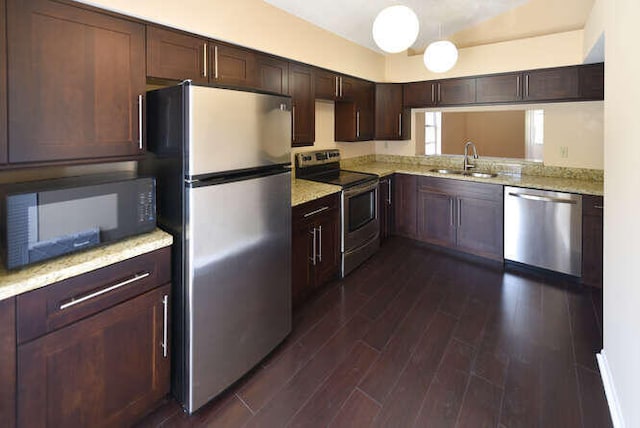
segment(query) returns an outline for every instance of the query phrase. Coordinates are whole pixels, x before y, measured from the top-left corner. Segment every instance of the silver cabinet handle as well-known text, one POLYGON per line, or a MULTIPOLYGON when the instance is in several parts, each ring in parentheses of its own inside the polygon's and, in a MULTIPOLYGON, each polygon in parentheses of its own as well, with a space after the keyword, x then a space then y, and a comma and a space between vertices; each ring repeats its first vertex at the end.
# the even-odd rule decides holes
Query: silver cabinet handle
POLYGON ((435 104, 435 84, 431 84, 431 104, 435 104))
POLYGON ((168 295, 163 296, 163 340, 161 345, 163 350, 163 357, 167 359, 168 353, 168 295))
POLYGON ((601 209, 601 211, 604 207, 601 205, 594 205, 593 207, 596 209, 601 209))
POLYGON ((323 207, 307 213, 302 217, 307 218, 314 215, 327 210, 329 209, 329 206, 323 206, 323 207))
POLYGON ((218 79, 218 46, 214 46, 214 78, 217 79, 218 79))
POLYGON ((207 77, 207 43, 204 43, 203 48, 203 77, 207 77))
POLYGON ((392 203, 392 181, 390 177, 387 181, 388 187, 388 204, 391 205, 392 203))
POLYGON ((339 77, 337 76, 335 76, 335 93, 336 99, 339 95, 339 77))
POLYGON ((402 113, 400 113, 399 116, 399 123, 398 136, 402 137, 402 113))
POLYGON ((527 73, 525 76, 525 85, 524 96, 527 97, 529 96, 529 76, 527 73))
POLYGON ((316 238, 316 229, 315 226, 311 232, 310 232, 313 236, 313 240, 312 245, 313 249, 312 252, 312 256, 310 259, 314 267, 316 264, 316 255, 317 257, 316 251, 316 247, 317 243, 316 238))
POLYGON ((343 95, 343 78, 341 77, 339 77, 339 96, 342 97, 343 95))
POLYGON ((520 86, 520 75, 517 75, 516 78, 516 98, 520 98, 521 89, 520 86))
POLYGON ((76 299, 77 298, 73 298, 68 302, 60 305, 59 310, 63 310, 99 296, 122 287, 132 283, 136 282, 145 278, 151 274, 148 272, 141 274, 137 274, 133 277, 127 280, 118 283, 95 292, 76 299))
POLYGON ((450 226, 454 226, 454 202, 453 198, 450 198, 449 202, 450 208, 450 226))
POLYGON ((458 226, 461 227, 462 225, 462 218, 461 220, 462 212, 462 202, 459 198, 457 201, 458 210, 457 214, 458 218, 458 226))
POLYGON ((318 226, 319 243, 318 256, 318 262, 322 262, 322 225, 318 226))
POLYGON ((356 138, 359 138, 360 136, 360 113, 359 109, 356 113, 356 138))
POLYGON ((561 198, 549 197, 529 194, 521 193, 517 193, 509 192, 509 196, 517 197, 519 198, 538 201, 558 203, 573 204, 577 204, 576 200, 561 198))
POLYGON ((138 145, 140 150, 144 149, 143 148, 143 95, 138 95, 138 121, 139 119, 138 128, 138 138, 139 140, 138 145))

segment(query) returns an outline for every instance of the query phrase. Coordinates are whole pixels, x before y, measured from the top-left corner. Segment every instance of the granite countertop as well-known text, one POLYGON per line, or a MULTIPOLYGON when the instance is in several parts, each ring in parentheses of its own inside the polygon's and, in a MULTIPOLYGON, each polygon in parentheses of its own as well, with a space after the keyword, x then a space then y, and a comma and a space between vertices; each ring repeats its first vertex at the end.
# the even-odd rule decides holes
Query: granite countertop
POLYGON ((7 271, 4 267, 0 267, 0 300, 5 299, 101 268, 140 255, 165 247, 172 245, 173 239, 171 235, 159 229, 157 229, 149 233, 132 237, 118 242, 29 266, 15 271, 7 271))
POLYGON ((344 169, 362 172, 376 174, 380 176, 385 176, 394 173, 401 173, 461 180, 537 189, 603 196, 603 181, 587 180, 572 178, 540 176, 534 175, 522 175, 500 174, 496 177, 490 178, 480 178, 455 174, 442 174, 430 171, 436 167, 429 165, 416 165, 400 163, 372 162, 366 163, 350 165, 344 169))
POLYGON ((339 192, 343 189, 339 186, 299 179, 292 179, 291 196, 291 202, 292 206, 299 205, 326 196, 339 192))

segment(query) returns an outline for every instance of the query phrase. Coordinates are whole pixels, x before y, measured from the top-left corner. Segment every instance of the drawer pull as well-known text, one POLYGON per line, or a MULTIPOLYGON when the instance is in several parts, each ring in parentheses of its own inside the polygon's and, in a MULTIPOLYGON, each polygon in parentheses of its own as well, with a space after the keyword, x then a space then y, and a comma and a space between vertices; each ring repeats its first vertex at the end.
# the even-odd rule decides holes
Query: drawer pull
POLYGON ((604 207, 601 205, 594 205, 593 207, 596 209, 598 209, 602 210, 604 207))
POLYGON ((96 297, 137 281, 142 280, 150 275, 149 271, 141 274, 137 274, 133 277, 127 280, 118 283, 106 288, 102 289, 98 291, 84 296, 79 298, 73 298, 68 302, 60 305, 59 310, 63 310, 96 297))
POLYGON ((304 218, 307 218, 314 215, 327 210, 330 208, 328 206, 324 206, 324 207, 318 209, 304 214, 304 218))

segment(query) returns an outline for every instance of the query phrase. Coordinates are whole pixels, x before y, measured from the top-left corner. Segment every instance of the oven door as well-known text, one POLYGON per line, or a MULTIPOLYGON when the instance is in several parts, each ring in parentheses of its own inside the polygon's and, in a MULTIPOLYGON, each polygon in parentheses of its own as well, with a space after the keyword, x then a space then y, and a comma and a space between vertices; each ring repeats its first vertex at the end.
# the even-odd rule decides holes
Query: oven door
POLYGON ((378 192, 378 180, 376 180, 354 187, 343 190, 342 195, 342 228, 343 232, 342 247, 342 253, 358 247, 379 235, 378 192))

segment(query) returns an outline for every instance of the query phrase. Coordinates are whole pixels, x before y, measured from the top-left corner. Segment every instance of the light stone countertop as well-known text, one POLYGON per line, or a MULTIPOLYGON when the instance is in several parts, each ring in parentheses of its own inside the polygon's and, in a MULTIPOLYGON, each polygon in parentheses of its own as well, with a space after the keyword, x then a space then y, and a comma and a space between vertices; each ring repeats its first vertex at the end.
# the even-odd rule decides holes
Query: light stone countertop
POLYGON ((401 173, 426 176, 431 176, 443 178, 486 183, 537 189, 602 196, 604 194, 602 181, 530 175, 520 175, 500 174, 496 177, 492 178, 480 178, 455 174, 442 174, 430 171, 436 167, 429 165, 415 165, 399 163, 373 162, 354 165, 350 165, 344 169, 355 171, 376 174, 380 176, 385 176, 394 173, 401 173))
POLYGON ((144 254, 161 248, 171 246, 173 242, 173 236, 157 228, 152 232, 132 237, 118 242, 43 262, 14 271, 7 271, 4 266, 0 266, 0 300, 2 300, 55 283, 82 274, 144 254))
POLYGON ((339 192, 343 189, 339 186, 300 179, 292 179, 291 196, 291 203, 293 207, 313 200, 339 192))

